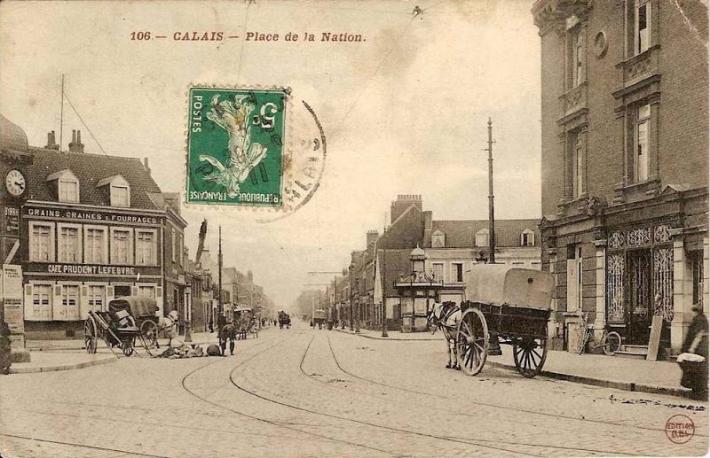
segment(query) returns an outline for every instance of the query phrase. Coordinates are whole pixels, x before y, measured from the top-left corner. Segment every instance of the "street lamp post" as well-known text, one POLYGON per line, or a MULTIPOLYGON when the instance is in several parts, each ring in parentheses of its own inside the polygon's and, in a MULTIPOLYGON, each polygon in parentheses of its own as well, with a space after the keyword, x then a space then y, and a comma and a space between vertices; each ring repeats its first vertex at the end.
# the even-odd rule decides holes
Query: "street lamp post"
POLYGON ((351 331, 354 331, 353 316, 353 280, 352 278, 353 274, 354 266, 352 263, 349 267, 349 306, 349 316, 350 314, 349 326, 351 331))
POLYGON ((382 298, 382 313, 381 317, 382 325, 382 337, 388 337, 386 321, 386 302, 387 292, 386 261, 386 255, 387 251, 385 247, 383 250, 383 265, 382 298))

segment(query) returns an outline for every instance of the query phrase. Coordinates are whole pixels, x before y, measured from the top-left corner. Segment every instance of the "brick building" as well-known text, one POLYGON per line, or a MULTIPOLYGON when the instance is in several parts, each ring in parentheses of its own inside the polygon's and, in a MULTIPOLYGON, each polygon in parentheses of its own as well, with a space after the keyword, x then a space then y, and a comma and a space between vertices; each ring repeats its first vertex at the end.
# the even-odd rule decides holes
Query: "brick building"
MULTIPOLYGON (((388 325, 398 330, 402 325, 402 318, 412 309, 402 305, 402 289, 395 286, 403 277, 412 274, 411 252, 418 247, 424 252, 423 271, 431 281, 441 285, 430 299, 460 301, 464 298, 464 274, 474 264, 488 259, 488 220, 435 220, 431 211, 424 210, 421 195, 399 195, 391 206, 391 223, 381 236, 375 231, 367 231, 364 250, 354 251, 351 255, 353 297, 362 325, 377 328, 381 327, 383 310, 382 303, 386 304, 386 319, 390 321, 388 325)), ((534 268, 540 268, 540 238, 537 219, 496 220, 496 259, 498 263, 534 268)))
POLYGON ((707 5, 700 1, 624 0, 593 2, 589 0, 537 0, 531 10, 541 38, 542 98, 542 268, 553 273, 557 282, 552 330, 558 341, 568 341, 580 310, 589 313, 597 331, 608 325, 623 334, 625 344, 648 346, 652 316, 662 315, 661 347, 679 350, 692 315, 690 306, 702 303, 708 272, 707 210, 708 206, 708 106, 707 5))
POLYGON ((129 295, 145 295, 155 298, 162 313, 174 307, 181 299, 173 301, 172 280, 181 274, 165 263, 165 257, 175 257, 175 263, 180 263, 182 229, 187 225, 172 206, 164 201, 162 192, 152 178, 147 164, 133 158, 85 153, 80 131, 74 131, 68 151, 60 151, 53 132, 48 135, 48 144, 42 148, 28 147, 33 163, 26 168, 27 192, 21 208, 19 259, 23 268, 24 311, 25 329, 28 338, 61 338, 81 336, 82 323, 90 309, 106 310, 108 302, 114 298, 129 295))

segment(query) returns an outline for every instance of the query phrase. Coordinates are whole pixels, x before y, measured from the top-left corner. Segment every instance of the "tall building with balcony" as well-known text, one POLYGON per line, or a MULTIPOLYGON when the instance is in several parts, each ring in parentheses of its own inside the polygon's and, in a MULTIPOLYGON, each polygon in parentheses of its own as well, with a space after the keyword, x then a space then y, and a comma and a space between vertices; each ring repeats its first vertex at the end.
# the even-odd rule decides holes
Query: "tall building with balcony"
POLYGON ((553 334, 566 343, 580 312, 588 313, 597 330, 609 325, 622 334, 626 345, 648 346, 653 316, 662 316, 660 347, 679 350, 692 315, 691 306, 702 305, 708 273, 708 47, 708 23, 706 2, 694 1, 631 0, 603 1, 579 0, 537 0, 531 10, 541 38, 542 180, 542 264, 556 277, 557 287, 554 301, 553 334))

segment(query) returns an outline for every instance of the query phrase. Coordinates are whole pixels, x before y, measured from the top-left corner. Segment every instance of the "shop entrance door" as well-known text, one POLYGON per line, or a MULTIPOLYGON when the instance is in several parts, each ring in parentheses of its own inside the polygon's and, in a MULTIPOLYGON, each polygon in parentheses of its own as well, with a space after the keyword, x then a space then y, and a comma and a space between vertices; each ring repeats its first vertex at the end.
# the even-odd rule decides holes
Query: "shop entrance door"
POLYGON ((634 345, 647 345, 649 339, 652 314, 652 263, 651 250, 635 250, 627 252, 628 303, 627 326, 628 332, 627 343, 634 345))

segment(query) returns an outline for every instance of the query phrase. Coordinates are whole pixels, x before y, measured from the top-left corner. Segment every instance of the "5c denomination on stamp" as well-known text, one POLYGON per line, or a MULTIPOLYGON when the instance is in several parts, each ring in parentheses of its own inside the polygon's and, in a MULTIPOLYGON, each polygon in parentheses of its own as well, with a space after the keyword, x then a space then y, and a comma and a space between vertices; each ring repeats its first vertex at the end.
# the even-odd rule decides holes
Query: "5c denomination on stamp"
POLYGON ((286 120, 287 92, 282 89, 251 89, 192 87, 189 92, 187 179, 187 203, 282 207, 282 197, 284 148, 286 139, 286 120))

